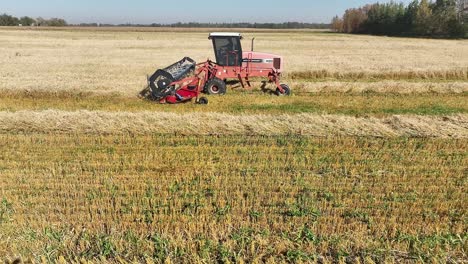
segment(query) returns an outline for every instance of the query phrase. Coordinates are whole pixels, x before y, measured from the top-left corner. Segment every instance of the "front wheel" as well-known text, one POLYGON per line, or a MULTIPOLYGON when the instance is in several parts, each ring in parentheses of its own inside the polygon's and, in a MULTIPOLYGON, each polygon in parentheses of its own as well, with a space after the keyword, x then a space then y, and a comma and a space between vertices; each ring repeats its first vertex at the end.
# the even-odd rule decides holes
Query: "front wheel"
POLYGON ((203 105, 209 104, 208 103, 208 99, 205 97, 201 97, 198 101, 197 103, 203 105))
POLYGON ((218 78, 213 78, 208 81, 205 86, 205 89, 204 89, 207 94, 214 95, 222 95, 226 93, 226 85, 224 81, 218 78))
POLYGON ((280 85, 283 90, 283 93, 278 87, 276 90, 276 94, 279 96, 285 95, 289 96, 291 94, 291 90, 289 86, 285 84, 282 84, 280 85))

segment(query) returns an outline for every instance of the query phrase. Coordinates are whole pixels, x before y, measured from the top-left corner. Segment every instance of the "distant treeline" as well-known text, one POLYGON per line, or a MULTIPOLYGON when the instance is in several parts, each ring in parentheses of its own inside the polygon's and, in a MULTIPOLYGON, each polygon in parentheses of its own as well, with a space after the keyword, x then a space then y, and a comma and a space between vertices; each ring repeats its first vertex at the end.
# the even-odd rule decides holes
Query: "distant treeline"
POLYGON ((147 24, 130 24, 132 23, 114 25, 114 24, 83 23, 75 25, 77 26, 89 26, 93 27, 97 26, 114 27, 163 27, 186 28, 247 28, 270 29, 330 29, 332 25, 321 23, 304 23, 296 22, 274 23, 203 23, 191 22, 187 23, 177 22, 179 23, 167 24, 161 24, 157 23, 147 24))
POLYGON ((295 22, 273 23, 199 23, 195 22, 183 23, 181 22, 169 24, 161 24, 157 23, 149 24, 133 24, 129 23, 125 24, 109 24, 91 23, 69 24, 64 19, 58 18, 45 19, 40 17, 35 19, 27 16, 19 18, 6 14, 0 15, 0 26, 16 26, 20 25, 25 26, 72 26, 95 27, 103 26, 104 27, 163 27, 186 28, 247 28, 270 29, 330 29, 332 25, 323 23, 307 23, 295 22))
POLYGON ((359 8, 347 9, 342 18, 337 16, 332 21, 332 29, 338 32, 396 36, 414 36, 437 37, 453 37, 458 38, 467 36, 468 23, 466 9, 468 6, 466 0, 437 0, 434 2, 426 0, 415 0, 406 6, 402 3, 395 2, 370 4, 359 8))
POLYGON ((40 17, 35 19, 30 17, 26 16, 19 18, 6 14, 2 14, 4 15, 0 15, 0 26, 16 26, 20 25, 25 26, 66 26, 68 25, 66 21, 64 19, 58 18, 45 19, 40 17))

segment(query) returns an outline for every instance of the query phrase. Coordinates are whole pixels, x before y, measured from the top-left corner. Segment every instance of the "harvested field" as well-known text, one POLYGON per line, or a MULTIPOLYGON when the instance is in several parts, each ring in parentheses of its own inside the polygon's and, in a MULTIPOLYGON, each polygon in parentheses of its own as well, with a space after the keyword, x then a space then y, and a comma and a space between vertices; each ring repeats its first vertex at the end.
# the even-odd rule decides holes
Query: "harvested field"
POLYGON ((254 30, 245 32, 244 46, 255 35, 257 50, 285 55, 286 70, 283 80, 293 88, 293 96, 277 97, 257 79, 252 90, 242 90, 237 83, 230 81, 227 96, 208 96, 209 104, 160 105, 137 97, 145 85, 147 75, 186 56, 202 61, 214 55, 207 37, 208 29, 94 28, 0 28, 0 259, 49 263, 128 263, 413 263, 417 262, 450 263, 467 263, 468 143, 468 40, 433 40, 344 35, 305 30, 293 31, 254 30))
POLYGON ((411 263, 416 261, 459 262, 466 260, 466 169, 468 165, 466 140, 436 139, 334 137, 324 138, 297 136, 225 136, 132 135, 34 134, 0 134, 0 166, 1 210, 0 255, 36 256, 48 262, 61 258, 71 260, 129 260, 153 262, 264 262, 362 261, 411 263))

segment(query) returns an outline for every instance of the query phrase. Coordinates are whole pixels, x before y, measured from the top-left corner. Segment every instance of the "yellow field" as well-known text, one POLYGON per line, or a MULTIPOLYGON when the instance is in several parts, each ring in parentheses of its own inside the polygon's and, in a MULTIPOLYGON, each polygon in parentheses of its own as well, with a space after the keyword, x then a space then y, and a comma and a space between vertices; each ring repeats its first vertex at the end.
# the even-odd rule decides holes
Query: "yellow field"
POLYGON ((468 201, 468 42, 464 40, 435 40, 342 35, 319 31, 293 31, 252 30, 245 33, 244 49, 249 47, 249 38, 256 36, 256 50, 285 55, 286 69, 283 81, 292 85, 293 96, 278 97, 260 89, 260 80, 255 80, 253 90, 243 90, 233 82, 225 96, 208 96, 209 104, 160 105, 137 97, 146 82, 147 75, 186 56, 202 61, 214 56, 207 30, 128 28, 0 29, 0 260, 11 261, 105 263, 366 263, 467 263, 468 225, 466 205, 468 201))
MULTIPOLYGON (((59 90, 97 92, 114 92, 130 96, 137 94, 146 84, 146 75, 151 74, 158 68, 165 67, 186 56, 191 57, 199 62, 214 57, 211 43, 207 38, 209 31, 201 32, 157 32, 109 31, 82 31, 0 30, 0 72, 2 80, 0 89, 16 90, 21 89, 54 91, 59 90)), ((405 91, 405 86, 410 91, 454 90, 464 92, 468 91, 468 40, 433 40, 339 35, 312 31, 302 32, 272 33, 245 32, 244 49, 250 49, 250 37, 256 37, 256 50, 283 55, 286 63, 286 79, 295 88, 307 91, 360 91, 364 90, 405 91), (413 77, 419 79, 428 79, 432 82, 421 82, 416 85, 410 79, 413 77), (433 82, 443 83, 435 86, 433 82)))

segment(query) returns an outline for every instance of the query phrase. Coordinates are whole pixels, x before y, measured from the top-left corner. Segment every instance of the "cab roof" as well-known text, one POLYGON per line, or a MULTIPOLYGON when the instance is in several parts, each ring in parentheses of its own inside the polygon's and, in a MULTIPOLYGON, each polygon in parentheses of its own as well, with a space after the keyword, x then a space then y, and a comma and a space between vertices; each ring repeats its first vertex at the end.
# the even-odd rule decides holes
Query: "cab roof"
POLYGON ((242 37, 241 33, 229 32, 214 32, 209 34, 209 39, 211 39, 213 37, 238 37, 242 39, 242 37))

